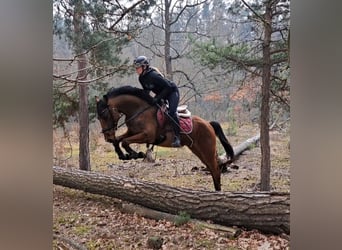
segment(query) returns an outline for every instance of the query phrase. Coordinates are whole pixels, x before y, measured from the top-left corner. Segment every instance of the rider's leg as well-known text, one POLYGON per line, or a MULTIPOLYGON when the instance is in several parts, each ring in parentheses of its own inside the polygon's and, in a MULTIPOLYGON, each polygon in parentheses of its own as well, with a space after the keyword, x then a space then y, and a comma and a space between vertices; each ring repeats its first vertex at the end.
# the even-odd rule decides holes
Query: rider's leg
POLYGON ((180 129, 178 115, 177 117, 176 111, 178 106, 179 100, 179 94, 178 90, 177 90, 170 94, 170 95, 168 99, 169 105, 169 114, 172 119, 171 123, 174 131, 175 135, 172 145, 174 147, 180 147, 181 145, 179 135, 180 137, 180 129))

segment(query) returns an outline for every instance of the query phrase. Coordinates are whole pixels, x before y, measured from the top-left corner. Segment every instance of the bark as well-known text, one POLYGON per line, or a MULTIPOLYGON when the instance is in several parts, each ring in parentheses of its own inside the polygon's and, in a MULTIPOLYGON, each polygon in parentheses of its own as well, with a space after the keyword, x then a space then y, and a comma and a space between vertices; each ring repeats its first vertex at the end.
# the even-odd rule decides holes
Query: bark
POLYGON ((172 66, 171 53, 171 18, 170 7, 171 1, 169 0, 165 0, 165 15, 164 13, 165 21, 165 40, 164 55, 166 70, 166 77, 171 80, 173 80, 172 66))
POLYGON ((260 139, 260 134, 258 134, 248 139, 242 143, 235 147, 233 147, 235 156, 237 156, 241 154, 243 152, 247 150, 252 146, 256 144, 260 139))
POLYGON ((270 191, 270 171, 271 167, 270 154, 269 131, 269 114, 270 110, 269 106, 270 92, 271 70, 271 55, 270 46, 272 31, 271 23, 272 23, 272 1, 266 1, 266 10, 264 16, 264 28, 263 51, 263 62, 262 85, 262 98, 260 126, 260 130, 261 138, 260 136, 261 156, 261 168, 260 172, 261 180, 261 185, 260 187, 261 191, 270 191))
POLYGON ((85 191, 91 193, 109 196, 127 201, 160 211, 176 215, 181 212, 185 212, 195 219, 206 220, 210 220, 215 223, 227 226, 234 226, 243 227, 249 229, 257 229, 266 233, 289 233, 290 201, 290 197, 288 193, 272 193, 268 192, 246 193, 230 193, 187 189, 175 187, 123 177, 114 176, 110 176, 94 172, 85 171, 74 169, 74 170, 53 166, 53 182, 54 184, 85 191))
POLYGON ((79 91, 80 95, 79 106, 79 127, 80 125, 79 136, 79 168, 83 170, 87 170, 89 171, 91 170, 90 163, 89 142, 89 125, 88 104, 88 85, 86 84, 79 84, 79 91))
MULTIPOLYGON (((89 141, 89 126, 88 103, 88 85, 85 83, 79 83, 79 150, 79 168, 83 170, 90 170, 90 164, 89 141)), ((81 47, 83 33, 81 24, 83 19, 82 12, 83 7, 81 1, 77 1, 75 4, 75 10, 73 23, 75 32, 76 39, 77 41, 75 51, 79 58, 77 63, 78 71, 77 80, 84 81, 87 79, 87 74, 86 70, 87 63, 85 54, 81 54, 83 51, 81 47)))
MULTIPOLYGON (((233 147, 235 157, 239 156, 241 154, 245 151, 249 149, 249 148, 257 143, 260 139, 260 134, 258 134, 248 139, 237 146, 235 147, 233 147)), ((219 158, 220 163, 223 163, 228 161, 226 154, 225 152, 224 154, 220 155, 219 158)))
MULTIPOLYGON (((175 215, 163 212, 158 211, 138 205, 137 205, 131 203, 127 204, 123 204, 122 207, 121 211, 125 213, 137 214, 138 215, 156 220, 165 220, 173 222, 177 221, 179 217, 179 215, 175 215)), ((241 230, 230 227, 223 226, 221 225, 213 224, 202 221, 191 219, 187 222, 194 224, 207 228, 218 231, 224 231, 232 237, 237 237, 241 232, 241 230)))

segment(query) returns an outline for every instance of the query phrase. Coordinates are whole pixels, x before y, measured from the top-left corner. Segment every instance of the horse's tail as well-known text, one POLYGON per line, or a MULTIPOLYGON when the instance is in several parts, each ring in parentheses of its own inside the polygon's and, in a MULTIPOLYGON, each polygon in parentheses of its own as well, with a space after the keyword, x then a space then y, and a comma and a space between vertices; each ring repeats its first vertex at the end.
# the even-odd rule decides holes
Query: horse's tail
POLYGON ((214 121, 211 121, 210 124, 214 129, 216 135, 219 139, 224 148, 227 155, 229 155, 231 160, 234 160, 234 152, 233 148, 227 139, 224 134, 221 126, 218 122, 214 121))

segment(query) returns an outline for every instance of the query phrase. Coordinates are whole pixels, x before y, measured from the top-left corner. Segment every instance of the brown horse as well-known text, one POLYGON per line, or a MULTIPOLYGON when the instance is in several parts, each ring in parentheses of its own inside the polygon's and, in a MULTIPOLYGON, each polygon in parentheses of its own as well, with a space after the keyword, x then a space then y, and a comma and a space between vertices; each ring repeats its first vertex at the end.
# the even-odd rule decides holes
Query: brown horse
MULTIPOLYGON (((138 153, 131 149, 129 145, 133 143, 143 143, 167 147, 171 147, 173 136, 173 132, 170 122, 163 127, 160 126, 157 120, 157 115, 158 107, 152 105, 153 98, 143 90, 129 86, 125 86, 118 88, 114 88, 104 95, 102 101, 96 96, 97 114, 106 141, 113 143, 115 149, 118 154, 120 159, 126 159, 119 146, 120 141, 122 146, 128 153, 130 158, 134 158, 143 157, 143 153, 138 153), (119 136, 115 135, 119 120, 124 113, 125 117, 125 123, 127 127, 127 131, 123 134, 119 136)), ((214 121, 209 122, 197 116, 192 116, 193 130, 188 134, 181 133, 180 137, 182 146, 186 146, 206 165, 212 176, 216 192, 221 190, 221 180, 220 182, 221 173, 220 164, 216 148, 216 136, 218 137, 232 163, 234 156, 234 152, 232 147, 225 136, 219 123, 214 121)))

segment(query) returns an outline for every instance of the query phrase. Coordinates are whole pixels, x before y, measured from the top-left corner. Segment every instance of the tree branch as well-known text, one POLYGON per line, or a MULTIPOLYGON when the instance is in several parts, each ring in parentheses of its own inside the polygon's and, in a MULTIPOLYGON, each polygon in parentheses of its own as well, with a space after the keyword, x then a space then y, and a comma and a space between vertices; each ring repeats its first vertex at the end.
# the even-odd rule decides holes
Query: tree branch
POLYGON ((125 9, 123 13, 122 12, 120 16, 114 23, 114 24, 109 27, 109 30, 114 30, 114 28, 123 18, 137 6, 143 2, 147 1, 145 0, 140 0, 134 4, 130 7, 126 9, 125 9))
POLYGON ((72 82, 80 84, 85 84, 92 83, 107 77, 112 75, 118 72, 124 70, 128 70, 126 69, 130 66, 124 65, 121 66, 116 68, 114 68, 114 70, 108 73, 103 75, 96 78, 91 79, 87 80, 79 80, 75 78, 76 79, 68 78, 69 77, 53 74, 53 77, 56 79, 61 79, 70 82, 72 82))
MULTIPOLYGON (((254 15, 258 17, 260 20, 261 21, 265 23, 266 23, 266 22, 263 17, 258 14, 248 3, 245 2, 247 1, 241 0, 246 7, 251 11, 252 11, 254 15)), ((268 25, 270 25, 269 23, 268 25)))
POLYGON ((199 3, 191 4, 186 4, 182 9, 177 15, 175 19, 171 22, 170 21, 170 26, 177 22, 180 17, 185 10, 185 9, 194 7, 202 4, 208 1, 206 0, 200 2, 199 3))

